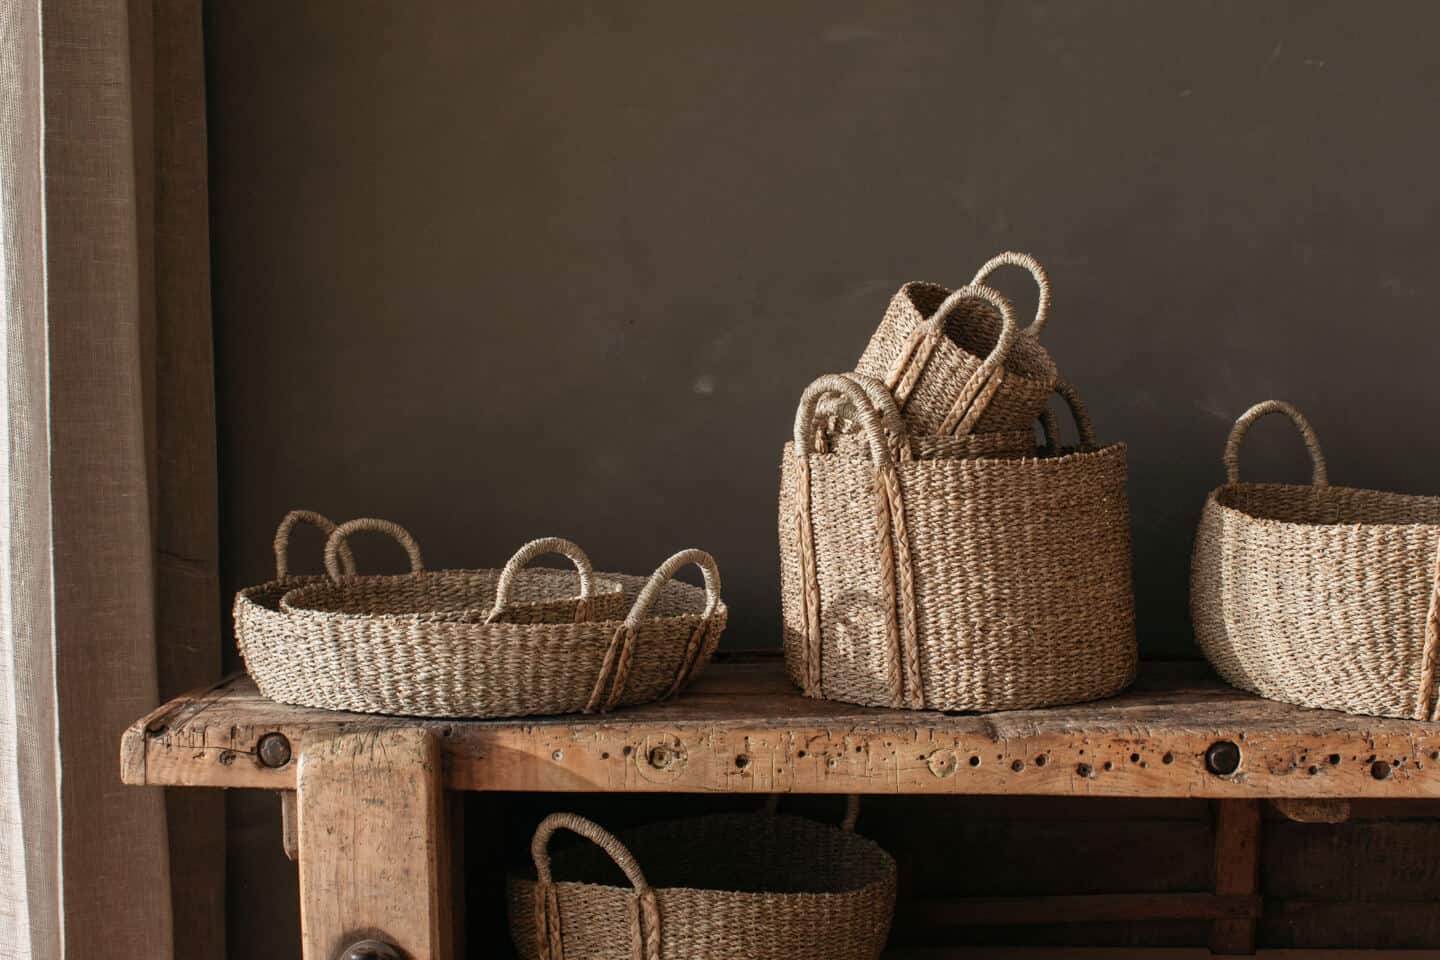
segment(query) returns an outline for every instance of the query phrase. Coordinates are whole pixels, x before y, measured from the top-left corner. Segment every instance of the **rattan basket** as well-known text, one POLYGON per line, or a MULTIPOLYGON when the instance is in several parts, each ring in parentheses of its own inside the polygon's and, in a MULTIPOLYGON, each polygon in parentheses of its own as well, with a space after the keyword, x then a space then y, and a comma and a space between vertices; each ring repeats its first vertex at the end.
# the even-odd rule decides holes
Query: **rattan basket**
POLYGON ((619 580, 597 577, 587 556, 577 544, 561 538, 541 538, 523 545, 501 570, 425 570, 418 543, 408 531, 391 521, 364 518, 344 523, 331 533, 324 552, 328 578, 285 593, 279 606, 282 612, 492 623, 503 622, 534 624, 622 619, 629 605, 619 580), (386 534, 406 550, 411 565, 410 574, 398 576, 346 576, 341 560, 351 534, 368 529, 386 534), (564 556, 574 564, 576 570, 526 569, 532 561, 549 553, 564 556))
POLYGON ((1082 433, 1081 446, 1044 457, 916 460, 892 433, 897 416, 851 375, 827 375, 807 387, 796 415, 795 438, 782 457, 779 521, 785 653, 790 675, 807 696, 913 709, 1001 710, 1076 702, 1115 694, 1133 680, 1136 658, 1124 444, 1099 446, 1078 395, 1064 387, 1082 433), (871 451, 867 460, 813 451, 816 404, 828 392, 840 392, 860 415, 871 451))
POLYGON ((714 560, 702 550, 686 550, 671 556, 650 578, 600 573, 596 581, 617 581, 627 613, 624 619, 530 623, 484 622, 458 617, 404 616, 280 607, 288 590, 329 583, 315 578, 283 578, 239 593, 235 606, 236 631, 247 668, 262 694, 274 700, 309 707, 386 714, 447 717, 494 717, 604 711, 619 706, 649 702, 674 695, 697 676, 716 648, 728 617, 714 560), (704 590, 672 579, 677 571, 693 563, 704 573, 704 590))
POLYGON ((1427 720, 1440 719, 1435 667, 1440 637, 1440 498, 1332 486, 1317 436, 1302 414, 1289 404, 1272 400, 1251 408, 1237 420, 1224 451, 1226 483, 1208 496, 1196 538, 1192 567, 1191 614, 1197 643, 1222 677, 1234 685, 1274 700, 1353 713, 1427 720), (1303 437, 1314 463, 1310 485, 1240 482, 1239 451, 1247 430, 1259 417, 1278 412, 1290 417, 1303 437))
POLYGON ((838 960, 876 960, 884 947, 894 909, 896 870, 893 859, 877 845, 853 832, 853 818, 842 829, 795 816, 746 813, 715 815, 658 823, 615 835, 576 814, 552 814, 537 828, 532 845, 535 875, 510 878, 508 888, 511 935, 522 960, 838 960), (547 847, 558 830, 575 832, 597 846, 573 846, 552 856, 547 847))
POLYGON ((1053 361, 1037 339, 1048 319, 1051 289, 1043 267, 1029 255, 1011 252, 999 255, 980 268, 971 284, 954 291, 929 283, 908 283, 899 290, 856 365, 856 372, 882 380, 892 392, 912 434, 941 436, 1028 430, 1044 408, 1059 376, 1053 361), (1006 299, 983 284, 994 270, 1008 263, 1026 268, 1035 279, 1041 293, 1035 320, 1021 330, 1006 299))

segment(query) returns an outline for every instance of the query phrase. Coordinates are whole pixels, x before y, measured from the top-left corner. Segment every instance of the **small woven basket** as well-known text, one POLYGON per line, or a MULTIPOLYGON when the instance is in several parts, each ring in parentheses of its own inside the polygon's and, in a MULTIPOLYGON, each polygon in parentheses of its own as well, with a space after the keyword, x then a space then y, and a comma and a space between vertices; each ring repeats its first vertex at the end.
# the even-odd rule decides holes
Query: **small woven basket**
POLYGON ((280 602, 281 612, 322 615, 409 618, 491 623, 504 622, 532 624, 621 619, 629 605, 619 580, 596 577, 587 555, 573 542, 559 538, 543 538, 526 543, 501 570, 425 570, 418 544, 405 528, 388 521, 366 518, 347 522, 331 533, 324 552, 328 579, 289 591, 280 602), (405 548, 412 568, 409 575, 360 577, 344 574, 341 556, 351 534, 365 529, 383 532, 405 548), (575 571, 525 569, 534 559, 549 554, 563 555, 575 565, 575 571))
POLYGON ((1055 364, 1037 339, 1049 317, 1050 285, 1043 267, 1027 254, 1010 252, 997 256, 981 267, 970 284, 954 291, 929 283, 908 283, 899 290, 859 360, 855 372, 881 380, 893 394, 912 434, 943 436, 1028 430, 1045 406, 1058 378, 1055 364), (1039 304, 1034 322, 1022 330, 1016 325, 1008 300, 982 284, 1002 265, 1018 265, 1030 271, 1040 290, 1039 304))
POLYGON ((917 460, 892 432, 897 415, 851 375, 828 375, 806 388, 797 413, 794 438, 782 458, 779 522, 785 652, 791 677, 806 695, 867 705, 950 710, 1001 710, 1070 703, 1113 695, 1131 682, 1137 665, 1124 444, 1098 446, 1081 400, 1068 385, 1060 385, 1081 429, 1081 445, 1047 457, 917 460), (817 402, 829 392, 841 393, 860 416, 871 450, 867 460, 813 451, 817 402))
POLYGON ((1301 413, 1288 403, 1269 401, 1251 408, 1237 420, 1225 448, 1226 484, 1208 495, 1199 527, 1192 562, 1191 609, 1196 641, 1219 674, 1233 685, 1268 698, 1316 708, 1420 720, 1440 720, 1435 668, 1440 638, 1440 498, 1332 486, 1316 434, 1301 413), (1239 450, 1250 425, 1269 413, 1283 413, 1296 425, 1312 456, 1313 472, 1310 485, 1240 482, 1239 450))
POLYGON ((531 844, 535 876, 511 876, 508 887, 511 936, 522 960, 703 960, 876 960, 882 953, 893 914, 896 877, 895 861, 875 843, 854 833, 851 816, 841 829, 790 815, 723 814, 657 823, 615 836, 577 814, 554 814, 541 823, 531 844), (563 828, 596 844, 569 848, 552 857, 547 848, 554 833, 563 828), (621 873, 627 885, 614 885, 621 873))
MULTIPOLYGON (((235 609, 236 633, 247 668, 263 695, 281 702, 317 708, 387 714, 444 717, 496 717, 604 711, 614 707, 649 702, 676 694, 698 675, 717 647, 729 613, 720 597, 719 575, 713 559, 702 550, 686 550, 673 555, 649 578, 615 574, 598 574, 595 582, 618 581, 626 617, 572 623, 575 599, 561 600, 559 609, 572 612, 557 621, 533 623, 483 622, 463 616, 380 615, 336 609, 309 609, 293 605, 301 590, 316 586, 334 589, 329 579, 286 577, 283 562, 279 579, 237 594, 235 609), (671 579, 679 570, 693 563, 704 573, 704 590, 671 579)), ((335 553, 343 564, 348 551, 341 526, 335 553)), ((404 578, 378 576, 375 581, 397 581, 404 578)))

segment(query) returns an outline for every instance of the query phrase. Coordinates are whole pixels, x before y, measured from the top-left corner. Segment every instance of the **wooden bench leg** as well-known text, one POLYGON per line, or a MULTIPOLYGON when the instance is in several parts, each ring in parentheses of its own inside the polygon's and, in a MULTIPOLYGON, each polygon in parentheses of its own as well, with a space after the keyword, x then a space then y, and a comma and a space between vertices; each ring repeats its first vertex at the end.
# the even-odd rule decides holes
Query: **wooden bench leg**
MULTIPOLYGON (((1219 800, 1217 804, 1215 847, 1215 892, 1219 895, 1252 895, 1257 894, 1261 819, 1261 801, 1247 800, 1219 800)), ((1221 919, 1212 922, 1210 944, 1211 952, 1218 955, 1246 955, 1255 953, 1255 921, 1251 919, 1221 919)))
POLYGON ((410 960, 452 960, 451 840, 447 832, 440 755, 434 736, 421 729, 398 729, 341 736, 307 748, 299 759, 297 809, 303 960, 355 960, 400 957, 410 960), (370 940, 369 948, 352 951, 353 944, 370 940))

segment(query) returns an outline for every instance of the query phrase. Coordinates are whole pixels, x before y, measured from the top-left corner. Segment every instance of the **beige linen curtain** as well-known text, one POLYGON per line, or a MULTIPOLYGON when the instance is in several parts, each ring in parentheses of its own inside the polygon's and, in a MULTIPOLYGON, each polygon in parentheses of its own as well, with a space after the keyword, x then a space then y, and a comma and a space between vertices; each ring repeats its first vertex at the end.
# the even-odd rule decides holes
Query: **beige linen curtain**
POLYGON ((118 780, 118 737, 126 725, 178 690, 214 679, 220 660, 202 46, 199 3, 189 0, 0 0, 0 262, 4 456, 0 460, 0 959, 223 957, 223 814, 218 797, 124 787, 118 780))

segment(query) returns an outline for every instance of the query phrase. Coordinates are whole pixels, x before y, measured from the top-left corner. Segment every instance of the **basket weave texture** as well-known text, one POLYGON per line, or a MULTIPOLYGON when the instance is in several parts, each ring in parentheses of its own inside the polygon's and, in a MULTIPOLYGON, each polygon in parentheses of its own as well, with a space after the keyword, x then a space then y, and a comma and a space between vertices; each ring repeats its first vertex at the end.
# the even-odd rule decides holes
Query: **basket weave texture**
POLYGON ((914 434, 942 436, 1029 430, 1045 406, 1059 378, 1054 362, 1037 340, 1049 317, 1050 287, 1044 268, 1027 254, 1005 252, 982 266, 970 284, 953 292, 936 284, 906 283, 894 297, 856 365, 856 372, 883 381, 894 396, 914 434), (1007 263, 1029 269, 1041 292, 1035 320, 1023 330, 1016 325, 1008 301, 983 284, 992 272, 1007 263))
POLYGON ((1208 495, 1198 530, 1192 562, 1191 611, 1197 644, 1227 682, 1265 697, 1309 707, 1420 720, 1440 720, 1440 700, 1436 693, 1436 661, 1440 638, 1440 499, 1329 485, 1327 465, 1314 430, 1298 410, 1285 402, 1269 401, 1252 407, 1236 421, 1225 450, 1226 484, 1208 495), (1247 483, 1240 480, 1239 451, 1250 424, 1270 413, 1282 413, 1294 422, 1311 453, 1313 467, 1312 484, 1247 483))
MULTIPOLYGON (((533 601, 532 615, 543 622, 480 622, 467 616, 371 614, 299 607, 303 590, 336 589, 328 578, 289 576, 282 560, 276 580, 239 592, 234 607, 237 640, 249 671, 263 695, 280 702, 327 709, 401 715, 448 717, 494 717, 602 711, 674 696, 699 674, 717 646, 729 613, 720 597, 719 575, 713 559, 702 550, 686 550, 673 555, 650 577, 598 573, 596 582, 614 581, 626 616, 573 623, 577 602, 570 597, 542 616, 545 601, 533 601), (698 566, 705 576, 704 590, 671 579, 688 564, 698 566)), ((343 578, 341 585, 356 588, 361 579, 376 581, 363 588, 389 597, 408 596, 417 573, 397 577, 343 578)), ((343 561, 349 550, 342 544, 332 552, 343 561)), ((334 529, 342 539, 350 524, 334 529)), ((346 601, 362 593, 340 592, 346 601)))
POLYGON ((896 872, 892 858, 874 843, 850 831, 793 816, 740 813, 708 816, 658 823, 615 836, 574 814, 554 814, 539 826, 532 846, 536 875, 510 878, 508 888, 510 928, 519 956, 527 960, 707 960, 744 957, 748 960, 876 960, 884 947, 894 908, 896 872), (546 848, 553 833, 562 829, 578 833, 596 844, 568 848, 551 858, 546 848), (614 885, 622 873, 626 886, 614 885))
POLYGON ((802 395, 792 441, 782 457, 779 519, 785 652, 790 676, 806 695, 867 705, 950 710, 1001 710, 1076 702, 1112 695, 1127 686, 1135 675, 1136 651, 1124 445, 1098 446, 1078 395, 1062 385, 1082 433, 1081 445, 1046 457, 916 460, 895 427, 899 416, 865 380, 847 375, 825 375, 802 395), (816 406, 828 393, 840 393, 857 413, 869 442, 867 459, 815 452, 816 406))

